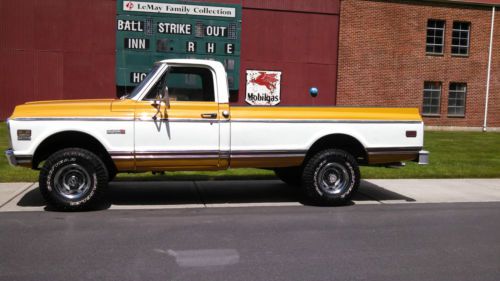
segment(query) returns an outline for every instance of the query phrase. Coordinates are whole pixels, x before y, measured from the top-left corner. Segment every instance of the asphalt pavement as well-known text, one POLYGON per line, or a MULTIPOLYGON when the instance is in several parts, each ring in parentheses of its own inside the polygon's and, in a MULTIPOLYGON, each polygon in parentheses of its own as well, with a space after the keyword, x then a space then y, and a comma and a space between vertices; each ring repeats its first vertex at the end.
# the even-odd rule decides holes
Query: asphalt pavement
POLYGON ((288 280, 362 280, 469 281, 473 280, 498 281, 500 274, 500 203, 447 203, 443 204, 387 204, 355 205, 331 208, 302 206, 235 208, 203 208, 144 210, 118 210, 72 213, 48 212, 0 212, 0 280, 52 280, 117 280, 124 281, 149 280, 288 280))
POLYGON ((300 192, 278 181, 191 181, 169 182, 111 182, 108 192, 109 203, 100 210, 87 212, 53 212, 45 206, 35 183, 0 184, 0 281, 7 280, 74 280, 218 280, 383 280, 496 281, 500 279, 500 179, 447 179, 443 180, 364 180, 351 205, 339 207, 318 207, 303 205, 300 192))

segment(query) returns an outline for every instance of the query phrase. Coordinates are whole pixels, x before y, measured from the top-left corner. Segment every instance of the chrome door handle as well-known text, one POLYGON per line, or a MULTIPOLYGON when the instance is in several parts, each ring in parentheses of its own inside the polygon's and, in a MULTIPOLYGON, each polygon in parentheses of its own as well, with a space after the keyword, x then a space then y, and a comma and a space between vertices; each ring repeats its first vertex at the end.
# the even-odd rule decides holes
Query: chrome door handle
POLYGON ((205 113, 201 114, 201 116, 202 118, 213 119, 217 117, 217 113, 205 113))

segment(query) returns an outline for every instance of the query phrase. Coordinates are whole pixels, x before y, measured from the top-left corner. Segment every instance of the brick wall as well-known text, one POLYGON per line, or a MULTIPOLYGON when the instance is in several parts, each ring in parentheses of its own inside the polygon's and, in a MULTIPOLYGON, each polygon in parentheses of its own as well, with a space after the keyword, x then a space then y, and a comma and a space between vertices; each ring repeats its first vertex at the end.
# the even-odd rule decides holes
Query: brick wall
MULTIPOLYGON (((491 8, 487 7, 432 3, 419 1, 401 1, 341 0, 337 101, 337 105, 362 106, 360 105, 375 106, 422 107, 424 81, 442 81, 441 107, 439 117, 424 117, 426 125, 437 126, 460 126, 479 127, 483 125, 491 13, 491 8), (426 55, 426 33, 428 19, 446 20, 444 54, 439 56, 426 55), (471 22, 469 57, 455 57, 451 55, 451 46, 453 21, 471 22), (448 95, 450 82, 465 82, 467 86, 465 117, 448 117, 448 95)), ((492 78, 490 97, 490 110, 488 126, 500 127, 500 54, 496 51, 493 59, 492 78)), ((495 38, 496 46, 500 45, 500 15, 497 15, 495 38)))

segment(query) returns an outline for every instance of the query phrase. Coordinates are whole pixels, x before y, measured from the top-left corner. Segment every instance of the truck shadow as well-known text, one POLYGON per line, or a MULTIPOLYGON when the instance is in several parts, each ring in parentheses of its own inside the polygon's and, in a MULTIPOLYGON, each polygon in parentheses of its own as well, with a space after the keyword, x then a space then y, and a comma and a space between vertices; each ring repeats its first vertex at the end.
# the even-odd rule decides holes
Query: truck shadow
MULTIPOLYGON (((157 182, 111 182, 107 194, 108 203, 98 209, 107 209, 112 206, 130 206, 181 205, 190 205, 203 207, 203 204, 226 204, 249 203, 266 203, 297 202, 305 205, 309 205, 298 188, 289 186, 278 180, 262 180, 242 181, 234 180, 220 181, 179 181, 157 182)), ((368 181, 363 180, 357 194, 352 198, 353 204, 371 201, 397 201, 412 202, 416 200, 383 188, 368 181)), ((24 194, 16 204, 21 207, 44 207, 45 203, 38 189, 37 187, 24 194)))

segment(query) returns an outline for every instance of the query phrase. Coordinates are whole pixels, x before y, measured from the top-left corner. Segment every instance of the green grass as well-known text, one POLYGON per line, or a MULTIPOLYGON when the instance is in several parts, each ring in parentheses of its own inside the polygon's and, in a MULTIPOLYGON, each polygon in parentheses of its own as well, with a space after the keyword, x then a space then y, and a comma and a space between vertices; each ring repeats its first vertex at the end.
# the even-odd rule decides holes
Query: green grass
POLYGON ((4 155, 4 151, 9 148, 9 143, 7 135, 7 128, 5 122, 0 122, 0 151, 2 155, 0 157, 0 182, 29 182, 36 181, 38 177, 38 171, 28 169, 19 167, 13 167, 9 165, 7 160, 4 155))
POLYGON ((239 180, 262 179, 274 179, 276 178, 273 171, 260 169, 245 168, 233 169, 219 171, 189 171, 171 172, 167 172, 163 175, 158 174, 153 176, 152 173, 120 174, 117 176, 117 180, 124 181, 146 181, 169 180, 181 181, 182 180, 239 180))
POLYGON ((362 176, 365 178, 500 178, 500 133, 466 132, 447 132, 425 131, 424 148, 430 152, 430 164, 424 166, 412 162, 407 164, 404 168, 393 169, 370 167, 362 167, 362 176))
MULTIPOLYGON (((361 167, 362 178, 486 178, 500 178, 500 133, 464 132, 425 132, 425 149, 430 151, 430 164, 426 166, 421 166, 409 161, 406 167, 400 168, 368 167, 361 167)), ((151 173, 131 174, 119 174, 117 180, 209 180, 248 179, 275 179, 273 171, 256 169, 231 169, 226 171, 202 172, 168 172, 164 175, 151 175, 151 173)), ((9 166, 5 157, 0 157, 0 182, 37 181, 38 172, 23 168, 9 166)), ((0 152, 8 148, 8 142, 5 123, 0 123, 0 152)))

